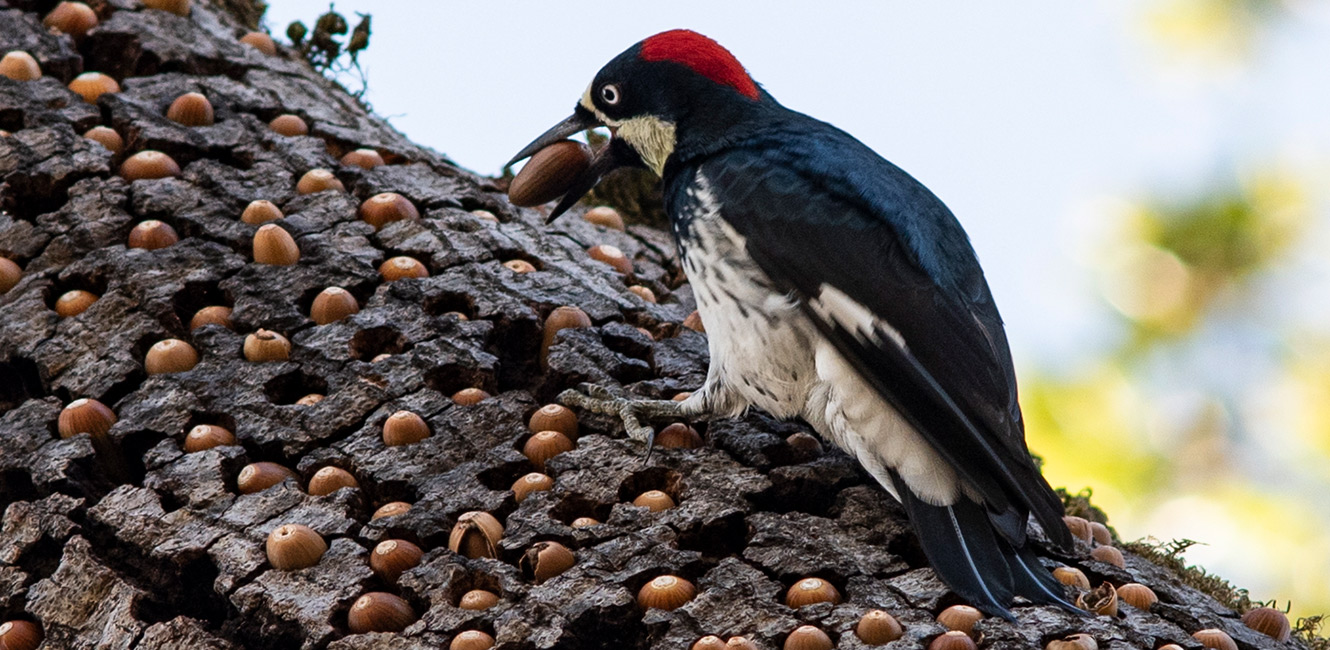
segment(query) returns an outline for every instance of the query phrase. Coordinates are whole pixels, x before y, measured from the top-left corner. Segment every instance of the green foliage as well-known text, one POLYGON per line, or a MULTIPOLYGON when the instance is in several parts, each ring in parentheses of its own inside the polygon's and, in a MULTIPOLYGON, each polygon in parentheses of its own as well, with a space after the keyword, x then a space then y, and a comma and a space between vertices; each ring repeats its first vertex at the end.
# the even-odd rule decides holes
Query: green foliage
POLYGON ((1259 605, 1251 600, 1247 590, 1233 587, 1229 582, 1194 565, 1187 565, 1181 556, 1189 548, 1199 543, 1193 540, 1183 539, 1166 542, 1150 539, 1124 543, 1123 548, 1172 571, 1180 578, 1183 583, 1209 595, 1239 613, 1243 613, 1259 605))
POLYGON ((343 15, 335 11, 334 5, 330 4, 328 11, 318 16, 312 34, 303 22, 295 21, 288 25, 286 32, 294 47, 310 64, 314 69, 326 75, 354 71, 358 76, 361 88, 351 94, 361 100, 367 88, 367 78, 357 58, 369 45, 371 33, 371 16, 367 14, 357 14, 361 19, 351 31, 349 38, 344 38, 349 29, 349 23, 343 15))

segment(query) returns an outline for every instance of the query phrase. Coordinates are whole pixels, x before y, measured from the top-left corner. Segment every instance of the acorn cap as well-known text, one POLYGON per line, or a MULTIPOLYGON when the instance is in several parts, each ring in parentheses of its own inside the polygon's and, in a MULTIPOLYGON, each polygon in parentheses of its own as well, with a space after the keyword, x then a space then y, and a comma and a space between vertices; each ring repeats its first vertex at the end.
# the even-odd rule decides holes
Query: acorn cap
POLYGON ((120 175, 127 181, 146 180, 180 176, 181 170, 178 164, 168 155, 159 151, 151 150, 144 150, 130 156, 121 164, 120 175))
POLYGON ((541 541, 536 543, 525 552, 519 564, 529 569, 537 583, 542 583, 565 572, 575 564, 575 557, 572 551, 560 543, 551 541, 541 541))
POLYGON ((46 16, 43 21, 44 26, 72 36, 77 39, 82 37, 99 22, 95 12, 86 4, 81 2, 61 2, 50 12, 46 16))
POLYGON ((164 11, 175 14, 179 16, 188 16, 190 13, 190 0, 141 0, 145 7, 164 11))
POLYGON ((276 570, 297 570, 316 565, 328 548, 327 543, 317 532, 307 526, 299 524, 285 524, 274 529, 267 538, 266 551, 269 562, 276 570))
POLYGON ((506 268, 516 273, 521 274, 533 272, 537 270, 535 266, 526 260, 518 259, 515 259, 504 262, 502 265, 506 268))
POLYGON ((523 501, 531 494, 538 491, 547 491, 553 488, 554 482, 552 478, 547 475, 537 472, 533 472, 523 476, 513 483, 511 489, 514 493, 515 499, 519 504, 523 501))
POLYGON ((384 422, 382 429, 382 438, 386 446, 397 446, 416 443, 429 437, 431 433, 428 424, 418 415, 412 412, 404 410, 399 410, 390 415, 384 422))
POLYGON ((475 589, 467 592, 462 596, 458 605, 459 608, 469 610, 482 610, 487 609, 495 605, 499 602, 499 596, 489 591, 479 589, 475 589))
POLYGON ((1280 641, 1288 641, 1291 635, 1291 627, 1287 615, 1282 611, 1269 607, 1258 607, 1248 611, 1242 615, 1242 621, 1247 627, 1280 641))
POLYGON ((841 595, 837 589, 827 581, 814 577, 810 577, 799 580, 787 590, 786 599, 787 606, 796 609, 806 605, 823 602, 828 602, 834 605, 841 603, 841 595))
POLYGON ((1233 639, 1225 632, 1221 630, 1212 628, 1208 628, 1197 631, 1191 636, 1207 648, 1213 648, 1217 650, 1238 650, 1238 647, 1233 639))
POLYGON ((15 286, 16 286, 22 277, 22 269, 13 261, 4 257, 0 257, 0 295, 6 293, 15 286))
POLYGON ((269 223, 259 227, 253 238, 253 255, 255 263, 274 265, 293 265, 299 262, 301 254, 298 246, 293 238, 287 231, 276 225, 269 223))
POLYGON ((700 434, 692 427, 683 423, 673 423, 662 429, 656 436, 654 441, 655 445, 664 448, 682 448, 693 449, 702 447, 704 442, 700 434))
POLYGON ((61 412, 58 417, 57 428, 61 438, 68 438, 81 433, 86 433, 95 438, 104 437, 117 420, 115 413, 109 408, 96 399, 82 398, 70 402, 61 412))
POLYGON ((498 543, 504 532, 502 524, 490 514, 482 511, 471 511, 461 515, 451 531, 449 539, 449 549, 468 558, 488 557, 493 558, 498 556, 498 543))
POLYGON ((387 517, 397 516, 408 512, 411 508, 411 504, 401 501, 393 501, 385 504, 379 507, 371 516, 371 521, 387 517))
POLYGON ((640 285, 628 286, 629 291, 649 303, 657 303, 657 298, 654 292, 650 288, 640 285))
POLYGON ((214 112, 213 107, 207 97, 197 92, 190 92, 177 97, 168 108, 166 115, 168 119, 185 126, 208 126, 214 124, 214 112))
POLYGON ((305 195, 325 191, 333 191, 344 192, 345 188, 341 181, 330 171, 325 169, 312 169, 304 174, 299 180, 296 189, 298 194, 305 195))
POLYGON ((952 630, 940 635, 932 640, 928 646, 928 650, 977 650, 977 646, 974 640, 967 635, 966 633, 952 630))
POLYGON ((669 611, 679 608, 691 600, 696 594, 696 587, 688 580, 672 575, 663 575, 655 578, 644 585, 639 591, 637 599, 640 606, 644 609, 656 608, 669 611))
POLYGON ((275 56, 277 52, 275 41, 268 34, 257 31, 251 31, 240 38, 239 42, 250 46, 268 56, 275 56))
POLYGON ((570 328, 583 328, 592 326, 592 322, 585 312, 574 306, 560 306, 553 310, 544 323, 542 343, 540 353, 541 364, 546 366, 549 349, 555 340, 558 332, 563 329, 570 328))
POLYGON ((593 224, 620 231, 625 231, 625 226, 622 217, 614 208, 606 206, 597 206, 586 211, 583 216, 583 219, 593 224))
POLYGON ((389 223, 402 220, 414 220, 419 218, 419 212, 412 202, 400 194, 389 192, 384 192, 376 195, 364 201, 361 205, 359 211, 360 218, 371 225, 377 230, 389 223))
POLYGON ((575 445, 567 436, 556 431, 543 431, 532 435, 524 444, 522 452, 538 470, 544 472, 547 461, 557 455, 574 449, 575 445))
POLYGON ((304 120, 296 115, 288 114, 283 114, 273 119, 269 124, 269 128, 273 131, 284 136, 291 137, 307 135, 309 131, 308 126, 304 120))
POLYGON ((429 276, 429 272, 421 262, 409 256, 396 256, 388 259, 380 265, 379 272, 385 280, 391 282, 406 278, 424 278, 429 276))
POLYGON ((675 507, 675 501, 666 493, 659 490, 651 490, 644 492, 634 499, 633 506, 644 507, 653 512, 657 512, 675 507))
POLYGON ((564 140, 548 146, 535 153, 511 181, 508 188, 509 199, 515 206, 532 207, 546 203, 564 195, 589 166, 592 158, 592 153, 587 145, 569 140, 564 140))
POLYGON ((288 479, 294 479, 298 481, 299 477, 295 472, 281 465, 265 461, 248 464, 242 469, 237 478, 237 487, 239 492, 243 494, 251 494, 263 491, 288 479))
POLYGON ((1051 641, 1045 646, 1045 650, 1098 650, 1098 643, 1093 637, 1087 634, 1073 634, 1059 639, 1055 639, 1051 641))
POLYGON ((128 238, 127 247, 148 250, 156 250, 170 246, 179 241, 178 235, 170 225, 157 220, 146 220, 136 225, 130 232, 128 238))
POLYGON ((344 166, 355 166, 364 169, 371 169, 385 164, 384 160, 378 152, 372 149, 362 148, 349 152, 342 156, 339 162, 344 166))
POLYGON ((552 403, 541 407, 532 414, 528 422, 528 427, 532 432, 549 431, 556 431, 575 441, 579 436, 579 429, 578 418, 574 412, 561 404, 552 403))
POLYGON ((590 517, 578 517, 571 522, 570 526, 573 528, 583 528, 598 525, 602 522, 590 517))
POLYGON ((1117 594, 1120 600, 1138 609, 1144 610, 1148 611, 1152 605, 1158 601, 1158 597, 1152 589, 1144 585, 1136 583, 1127 583, 1117 588, 1117 594))
POLYGON ((12 620, 0 623, 0 648, 7 650, 33 650, 39 646, 44 639, 44 634, 37 624, 24 620, 12 620))
POLYGON ((112 78, 99 72, 85 72, 77 77, 68 84, 69 89, 83 98, 86 103, 96 103, 99 97, 103 94, 120 92, 120 85, 112 78))
POLYGON ((62 294, 55 302, 54 311, 60 316, 66 318, 78 315, 87 309, 98 300, 98 296, 88 291, 75 289, 62 294))
POLYGON ((1089 590, 1091 587, 1089 580, 1083 572, 1078 568, 1063 566, 1052 570, 1053 577, 1061 583, 1082 590, 1089 590))
POLYGON ((786 639, 783 646, 784 650, 831 650, 835 647, 829 636, 819 628, 809 625, 804 625, 792 631, 786 639))
POLYGON ((965 605, 954 605, 943 610, 937 617, 937 622, 948 629, 965 633, 973 636, 973 626, 984 617, 983 613, 973 607, 965 605))
POLYGON ((348 627, 354 634, 362 634, 372 632, 400 632, 416 621, 415 614, 408 603, 398 596, 383 592, 372 592, 363 595, 354 602, 348 613, 348 627))
POLYGON ((240 218, 242 222, 253 225, 260 225, 267 222, 284 218, 284 215, 278 206, 267 200, 256 200, 249 203, 244 210, 240 218))
POLYGON ((384 540, 376 545, 370 555, 370 565, 373 572, 384 581, 390 584, 395 584, 403 572, 418 565, 423 555, 422 548, 408 541, 397 539, 384 540))
POLYGON ((478 388, 465 388, 458 391, 451 396, 451 400, 456 404, 462 406, 473 406, 491 397, 490 393, 478 388))
POLYGON ((487 210, 479 209, 470 211, 470 214, 483 221, 494 223, 500 223, 499 218, 494 213, 487 210))
POLYGON ((325 496, 343 488, 358 488, 359 485, 354 476, 345 470, 334 466, 327 466, 320 469, 310 478, 307 490, 309 494, 316 496, 325 496))
POLYGON ((208 424, 201 424, 195 426, 186 434, 183 447, 185 452, 194 453, 220 446, 236 445, 236 438, 232 432, 220 426, 208 424))
POLYGON ((1125 559, 1121 551, 1112 546, 1101 546, 1094 548, 1091 552, 1091 557, 1099 561, 1114 565, 1120 568, 1125 568, 1125 559))
POLYGON ((682 323, 682 326, 688 329, 701 333, 705 333, 705 328, 699 311, 695 310, 686 317, 682 323))
POLYGON ((40 78, 42 74, 39 64, 29 53, 17 50, 8 52, 0 60, 0 76, 4 76, 17 81, 28 81, 40 78))
POLYGON ((359 307, 356 298, 342 287, 328 287, 316 296, 311 306, 310 317, 316 324, 323 325, 337 321, 359 312, 359 307))
POLYGON ((1075 604, 1082 609, 1104 616, 1115 617, 1118 612, 1118 598, 1115 587, 1110 582, 1102 582, 1100 586, 1088 592, 1082 593, 1077 597, 1075 604))
POLYGON ((208 306, 200 309, 191 319, 189 326, 191 331, 198 329, 206 325, 217 325, 229 329, 234 329, 231 320, 232 308, 224 306, 208 306))
POLYGON ((1090 522, 1082 517, 1074 516, 1063 516, 1063 521, 1073 536, 1087 543, 1093 542, 1093 533, 1090 527, 1090 522))
POLYGON ((871 645, 883 645, 900 638, 904 635, 903 627, 893 616, 882 610, 870 610, 863 615, 855 629, 856 635, 865 643, 871 645))
POLYGON ((147 352, 144 363, 145 370, 149 375, 174 373, 187 371, 193 368, 199 361, 199 355, 192 345, 182 340, 176 339, 165 339, 154 344, 147 352))
POLYGON ((291 343, 281 334, 264 329, 260 329, 246 336, 243 346, 243 352, 246 359, 253 362, 286 361, 289 357, 291 349, 291 343))
POLYGON ((114 154, 118 154, 122 152, 124 147, 124 142, 122 137, 113 129, 103 126, 97 126, 90 129, 83 134, 84 138, 97 142, 103 146, 114 154))
POLYGON ((449 650, 486 650, 493 647, 495 641, 493 637, 485 632, 477 630, 470 630, 459 633, 452 641, 449 646, 449 650))

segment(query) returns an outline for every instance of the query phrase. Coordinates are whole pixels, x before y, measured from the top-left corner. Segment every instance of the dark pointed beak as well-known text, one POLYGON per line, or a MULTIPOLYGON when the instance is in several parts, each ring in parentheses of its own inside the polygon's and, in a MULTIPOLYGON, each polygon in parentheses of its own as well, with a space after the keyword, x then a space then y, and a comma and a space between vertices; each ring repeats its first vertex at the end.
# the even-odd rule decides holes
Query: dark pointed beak
MULTIPOLYGON (((625 166, 641 166, 642 162, 629 145, 617 138, 612 139, 598 151, 586 170, 576 178, 547 218, 548 224, 570 208, 600 182, 602 178, 614 169, 625 166)), ((572 115, 548 130, 525 147, 506 165, 509 166, 577 133, 602 125, 593 112, 579 104, 572 115)))

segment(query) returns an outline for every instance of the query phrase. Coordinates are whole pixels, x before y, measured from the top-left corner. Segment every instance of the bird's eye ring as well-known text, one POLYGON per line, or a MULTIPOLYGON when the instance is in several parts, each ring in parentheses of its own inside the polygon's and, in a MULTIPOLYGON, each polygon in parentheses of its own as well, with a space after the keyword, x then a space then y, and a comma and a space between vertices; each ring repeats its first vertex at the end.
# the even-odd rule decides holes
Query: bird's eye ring
POLYGON ((615 105, 619 103, 621 96, 617 85, 613 84, 606 84, 600 88, 600 95, 603 102, 609 105, 615 105))

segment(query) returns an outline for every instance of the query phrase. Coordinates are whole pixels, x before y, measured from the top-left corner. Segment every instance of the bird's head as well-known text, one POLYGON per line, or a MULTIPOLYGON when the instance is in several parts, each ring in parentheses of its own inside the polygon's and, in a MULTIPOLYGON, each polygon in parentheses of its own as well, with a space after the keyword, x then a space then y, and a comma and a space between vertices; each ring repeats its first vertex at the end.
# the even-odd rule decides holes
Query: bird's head
POLYGON ((756 107, 771 100, 727 49, 708 37, 692 31, 680 29, 660 33, 639 42, 610 61, 596 75, 579 100, 572 115, 545 132, 515 156, 510 165, 574 134, 598 126, 607 126, 612 134, 609 143, 598 151, 587 170, 579 176, 551 214, 551 220, 569 208, 614 168, 626 166, 645 167, 662 176, 668 161, 681 152, 698 151, 724 139, 727 129, 740 121, 756 107))

